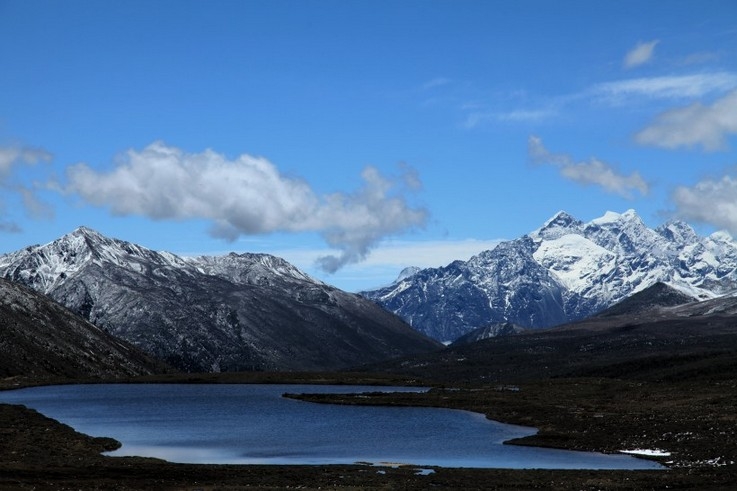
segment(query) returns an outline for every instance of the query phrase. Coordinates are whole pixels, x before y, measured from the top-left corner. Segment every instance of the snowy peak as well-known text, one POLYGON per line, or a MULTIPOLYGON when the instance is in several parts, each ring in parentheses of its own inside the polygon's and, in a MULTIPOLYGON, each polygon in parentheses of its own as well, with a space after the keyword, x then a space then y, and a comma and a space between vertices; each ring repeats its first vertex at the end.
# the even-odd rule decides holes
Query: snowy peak
POLYGON ((721 243, 730 246, 734 246, 734 240, 732 236, 728 232, 724 230, 720 230, 711 234, 709 237, 710 240, 716 243, 721 243))
POLYGON ((133 273, 147 275, 152 274, 168 278, 175 274, 195 275, 202 274, 219 277, 238 284, 267 285, 278 277, 292 281, 313 283, 317 285, 324 285, 281 258, 267 254, 233 253, 223 256, 205 256, 194 258, 183 258, 171 253, 154 251, 136 244, 117 239, 107 237, 87 227, 80 227, 44 246, 35 246, 0 257, 0 268, 6 277, 26 284, 47 294, 66 279, 81 273, 85 268, 96 267, 107 269, 117 267, 133 273))
POLYGON ((411 266, 403 269, 399 274, 394 283, 399 283, 408 278, 412 276, 418 272, 422 269, 416 266, 415 266, 411 266))
POLYGON ((696 243, 700 240, 698 236, 691 226, 681 221, 670 221, 656 228, 655 231, 672 244, 681 247, 696 243))
POLYGON ((609 224, 613 224, 631 221, 637 221, 641 222, 641 220, 637 214, 634 209, 629 209, 623 213, 619 213, 611 211, 607 211, 603 216, 595 219, 590 222, 600 226, 605 226, 609 224))
POLYGON ((580 233, 583 225, 584 224, 564 211, 560 211, 550 219, 539 229, 531 233, 531 236, 544 239, 555 239, 564 235, 575 233, 580 233))
POLYGON ((80 227, 46 245, 32 247, 0 257, 0 267, 4 272, 4 277, 22 282, 42 292, 47 294, 68 278, 75 276, 90 267, 106 267, 115 266, 139 273, 186 267, 185 261, 173 254, 156 252, 141 246, 120 240, 109 238, 87 227, 80 227))
POLYGON ((292 281, 312 283, 322 285, 324 284, 312 278, 282 258, 267 254, 245 253, 239 254, 232 252, 224 256, 202 256, 185 260, 202 274, 224 278, 236 284, 268 285, 277 277, 292 281))
POLYGON ((496 248, 482 252, 467 261, 456 261, 444 268, 418 271, 406 281, 364 294, 405 319, 417 329, 437 339, 446 341, 477 328, 500 322, 512 322, 525 327, 545 327, 590 316, 658 282, 662 282, 694 298, 703 299, 713 298, 737 290, 737 243, 728 233, 718 232, 707 237, 699 237, 689 225, 679 221, 669 222, 655 229, 649 228, 633 209, 622 213, 608 212, 586 224, 562 211, 547 220, 542 227, 515 240, 500 243, 496 248))
POLYGON ((438 344, 414 331, 397 317, 365 299, 313 280, 283 259, 265 254, 232 254, 218 257, 182 258, 170 253, 158 252, 124 241, 108 238, 92 230, 82 227, 46 245, 31 247, 0 257, 0 275, 44 293, 102 329, 129 341, 149 353, 185 371, 262 370, 333 370, 436 349, 438 344))

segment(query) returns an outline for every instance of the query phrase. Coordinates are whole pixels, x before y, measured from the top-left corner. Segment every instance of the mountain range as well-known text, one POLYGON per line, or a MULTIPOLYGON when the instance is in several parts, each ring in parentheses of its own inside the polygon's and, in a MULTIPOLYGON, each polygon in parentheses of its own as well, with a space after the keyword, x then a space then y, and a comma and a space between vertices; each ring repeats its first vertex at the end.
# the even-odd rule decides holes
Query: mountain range
POLYGON ((36 381, 55 377, 76 378, 113 378, 137 376, 168 371, 166 366, 129 344, 101 330, 44 295, 16 283, 0 279, 0 375, 0 379, 8 377, 22 377, 36 381))
POLYGON ((88 228, 82 227, 46 245, 33 246, 0 256, 0 276, 43 293, 101 329, 128 342, 177 369, 190 372, 210 372, 248 370, 334 370, 437 349, 440 344, 414 330, 398 317, 360 296, 348 293, 315 280, 280 258, 263 254, 235 254, 186 258, 165 252, 156 252, 132 243, 106 237, 88 228))
POLYGON ((365 369, 414 377, 427 377, 443 383, 459 380, 474 382, 504 384, 555 378, 599 377, 659 381, 681 381, 685 379, 732 380, 737 362, 737 293, 698 302, 664 283, 656 283, 592 317, 580 321, 543 329, 528 329, 508 335, 484 338, 468 343, 458 341, 444 350, 381 363, 365 369))
POLYGON ((361 294, 398 315, 419 331, 444 342, 453 341, 474 330, 509 323, 525 328, 545 328, 589 317, 656 283, 663 283, 694 299, 703 300, 719 297, 737 289, 737 243, 727 232, 717 232, 702 238, 687 224, 681 221, 671 221, 655 229, 648 228, 632 209, 623 213, 608 212, 601 217, 585 223, 564 212, 559 212, 538 229, 517 239, 504 242, 465 261, 455 261, 444 267, 406 270, 392 285, 361 294))

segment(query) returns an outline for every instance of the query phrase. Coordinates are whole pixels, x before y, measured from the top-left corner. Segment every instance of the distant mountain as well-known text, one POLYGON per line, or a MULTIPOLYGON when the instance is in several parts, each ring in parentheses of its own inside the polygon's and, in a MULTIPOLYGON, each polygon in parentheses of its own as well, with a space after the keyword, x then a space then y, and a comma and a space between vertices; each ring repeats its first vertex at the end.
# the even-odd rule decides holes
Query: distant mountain
POLYGON ((419 331, 441 341, 452 341, 473 330, 488 325, 509 322, 528 328, 550 327, 590 316, 658 282, 666 284, 693 298, 702 300, 717 297, 737 288, 737 242, 723 231, 704 237, 698 236, 691 227, 680 221, 669 222, 656 229, 649 229, 632 209, 622 214, 608 212, 600 218, 584 223, 564 212, 559 212, 538 229, 518 239, 500 243, 494 250, 485 251, 466 261, 456 261, 444 267, 423 269, 401 278, 388 287, 361 293, 404 319, 419 331))
POLYGON ((26 287, 0 278, 0 378, 15 376, 24 376, 36 378, 53 377, 96 377, 115 378, 158 373, 168 370, 165 366, 131 345, 99 329, 47 297, 26 287))
POLYGON ((517 325, 507 322, 499 324, 494 324, 476 329, 460 337, 453 342, 450 346, 458 346, 464 344, 468 344, 488 338, 517 334, 524 331, 525 329, 517 325))
POLYGON ((104 330, 185 371, 288 370, 331 370, 435 349, 440 345, 412 329, 397 317, 358 295, 350 294, 312 279, 282 259, 264 254, 233 254, 217 257, 183 258, 170 253, 153 251, 132 243, 106 237, 86 227, 82 227, 44 246, 34 246, 0 257, 0 276, 28 286, 49 296, 104 330))
POLYGON ((677 303, 685 299, 664 284, 657 284, 630 297, 603 314, 553 328, 528 329, 514 335, 491 337, 468 343, 457 342, 442 351, 395 360, 364 368, 368 370, 421 377, 440 383, 472 382, 505 384, 559 377, 611 377, 621 379, 681 381, 688 378, 732 381, 737 370, 737 293, 699 302, 677 303), (648 308, 646 298, 654 302, 648 308))
POLYGON ((652 316, 653 312, 661 308, 667 308, 697 302, 698 300, 664 283, 658 282, 651 286, 634 294, 618 303, 597 314, 597 317, 611 317, 626 314, 633 315, 640 314, 644 314, 652 316))

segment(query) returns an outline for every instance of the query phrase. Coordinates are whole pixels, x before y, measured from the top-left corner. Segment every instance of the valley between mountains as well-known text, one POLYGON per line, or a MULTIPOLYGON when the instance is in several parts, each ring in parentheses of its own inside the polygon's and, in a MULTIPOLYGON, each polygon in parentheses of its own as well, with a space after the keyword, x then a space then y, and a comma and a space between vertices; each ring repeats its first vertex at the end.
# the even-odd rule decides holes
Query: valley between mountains
POLYGON ((654 489, 664 486, 727 490, 737 477, 737 241, 722 232, 701 238, 684 222, 671 222, 650 230, 632 210, 584 223, 562 212, 528 235, 441 268, 409 269, 391 286, 360 294, 348 293, 311 278, 282 259, 262 253, 190 258, 150 250, 82 227, 46 245, 33 246, 0 256, 0 389, 43 383, 106 381, 201 383, 321 382, 326 383, 417 384, 434 387, 428 394, 301 397, 312 401, 351 404, 423 405, 474 410, 501 421, 539 427, 539 434, 513 443, 597 451, 651 450, 669 471, 516 471, 438 468, 431 476, 419 476, 400 468, 377 474, 362 466, 326 467, 321 475, 311 468, 176 466, 146 459, 101 457, 99 452, 116 442, 87 438, 23 408, 0 406, 4 444, 0 444, 0 488, 104 488, 114 482, 118 489, 191 488, 196 484, 232 490, 248 486, 271 489, 313 483, 317 487, 426 489, 430 485, 449 488, 654 489), (35 448, 40 441, 61 450, 44 453, 35 448))

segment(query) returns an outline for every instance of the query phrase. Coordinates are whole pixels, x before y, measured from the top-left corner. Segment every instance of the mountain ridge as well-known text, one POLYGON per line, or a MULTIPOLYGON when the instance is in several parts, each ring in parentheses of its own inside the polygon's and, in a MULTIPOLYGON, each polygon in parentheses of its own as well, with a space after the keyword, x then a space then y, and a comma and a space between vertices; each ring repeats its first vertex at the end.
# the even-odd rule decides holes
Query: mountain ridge
POLYGON ((86 227, 79 228, 45 245, 38 245, 0 256, 0 276, 30 287, 49 296, 99 327, 134 344, 149 353, 184 371, 285 370, 328 370, 346 368, 369 361, 436 349, 438 344, 413 330, 397 317, 365 299, 314 280, 284 260, 271 255, 247 253, 213 257, 183 258, 169 252, 157 252, 132 243, 107 237, 86 227))
POLYGON ((608 212, 586 224, 561 210, 539 228, 517 239, 500 243, 496 248, 482 252, 466 261, 456 261, 444 267, 423 269, 399 279, 390 286, 360 293, 403 318, 417 330, 444 342, 452 341, 475 329, 488 325, 509 322, 528 328, 550 327, 590 316, 657 282, 663 282, 692 297, 702 300, 717 297, 737 288, 737 242, 723 231, 701 238, 686 222, 670 221, 655 229, 648 228, 633 209, 622 213, 608 212))

